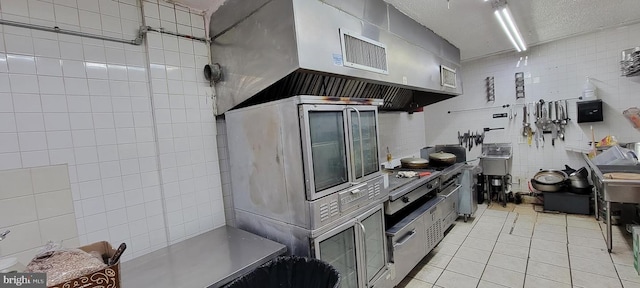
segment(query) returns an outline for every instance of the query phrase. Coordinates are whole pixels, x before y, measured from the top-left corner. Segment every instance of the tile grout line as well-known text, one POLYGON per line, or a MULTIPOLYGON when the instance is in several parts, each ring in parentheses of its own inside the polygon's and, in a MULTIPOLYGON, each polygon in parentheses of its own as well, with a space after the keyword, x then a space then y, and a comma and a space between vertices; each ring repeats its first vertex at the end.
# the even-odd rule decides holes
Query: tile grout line
MULTIPOLYGON (((456 251, 460 249, 462 246, 462 245, 466 240, 469 234, 473 229, 479 221, 479 219, 483 216, 486 211, 487 208, 485 208, 480 215, 477 216, 477 218, 475 218, 472 224, 470 231, 465 235, 464 239, 456 251)), ((445 271, 449 264, 451 260, 449 260, 449 261, 443 270, 440 274, 436 279, 433 284, 434 284, 433 287, 435 287, 437 282, 445 271)), ((454 255, 452 256, 452 260, 454 256, 455 258, 455 252, 454 255)), ((439 243, 442 243, 442 239, 441 242, 439 243)))
POLYGON ((566 241, 566 246, 565 244, 567 251, 567 257, 569 268, 569 274, 570 278, 569 278, 571 286, 573 287, 573 278, 571 266, 571 261, 569 247, 569 242, 568 238, 569 234, 568 228, 568 219, 566 214, 565 217, 565 221, 566 241))
MULTIPOLYGON (((482 281, 482 277, 484 274, 486 270, 487 266, 489 266, 488 262, 490 261, 491 257, 492 254, 493 256, 493 252, 498 242, 498 240, 503 229, 504 229, 504 225, 506 224, 509 214, 509 212, 507 212, 507 216, 506 216, 499 233, 498 232, 498 237, 495 241, 486 264, 484 266, 483 270, 481 274, 477 286, 476 284, 476 288, 478 288, 480 284, 480 281, 482 281)), ((492 283, 494 282, 484 280, 491 283, 492 283)), ((500 285, 502 284, 493 283, 495 284, 500 285)), ((489 208, 488 206, 487 209, 489 208)))
MULTIPOLYGON (((618 268, 615 264, 611 255, 611 252, 606 251, 608 252, 609 259, 610 259, 619 282, 622 288, 624 285, 620 276, 620 273, 618 272, 618 268)), ((602 227, 598 220, 598 226, 600 229, 601 233, 603 237, 601 238, 605 241, 605 245, 607 245, 607 241, 606 237, 609 235, 605 236, 606 231, 602 230, 602 227)), ((613 239, 611 239, 612 241, 612 245, 613 243, 613 239)))
POLYGON ((523 288, 525 287, 527 279, 527 275, 529 260, 529 256, 531 252, 532 246, 533 234, 535 231, 535 227, 537 222, 538 216, 538 212, 534 210, 536 213, 535 212, 534 226, 531 233, 531 237, 529 239, 529 247, 527 255, 527 259, 525 267, 525 273, 524 271, 525 277, 523 284, 523 288))

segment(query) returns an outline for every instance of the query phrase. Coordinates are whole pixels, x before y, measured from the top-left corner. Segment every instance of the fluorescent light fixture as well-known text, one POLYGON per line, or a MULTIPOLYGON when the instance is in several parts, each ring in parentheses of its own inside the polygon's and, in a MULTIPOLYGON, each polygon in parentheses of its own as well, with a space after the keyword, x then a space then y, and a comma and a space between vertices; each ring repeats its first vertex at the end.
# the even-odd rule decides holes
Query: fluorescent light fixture
POLYGON ((519 30, 514 21, 511 13, 509 8, 506 6, 501 9, 501 11, 510 29, 511 33, 516 40, 519 46, 519 47, 522 51, 526 51, 527 49, 526 45, 523 40, 519 30))
POLYGON ((505 33, 508 37, 512 44, 516 49, 519 52, 523 51, 522 50, 518 45, 507 27, 504 20, 503 19, 500 10, 495 10, 494 13, 505 33))
POLYGON ((507 4, 507 0, 493 0, 492 5, 494 9, 494 14, 498 20, 503 30, 511 42, 518 52, 526 51, 527 47, 519 30, 516 24, 512 14, 507 4))

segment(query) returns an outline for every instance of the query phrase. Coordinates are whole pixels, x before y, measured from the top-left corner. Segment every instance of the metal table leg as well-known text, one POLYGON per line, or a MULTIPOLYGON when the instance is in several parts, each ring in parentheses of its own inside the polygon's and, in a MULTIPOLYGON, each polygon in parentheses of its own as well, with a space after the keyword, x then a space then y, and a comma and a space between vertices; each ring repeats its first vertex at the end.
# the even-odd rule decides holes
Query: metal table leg
POLYGON ((502 206, 505 207, 506 207, 507 200, 506 187, 507 187, 506 182, 506 176, 502 176, 502 181, 501 190, 499 193, 499 199, 501 195, 502 196, 501 201, 502 206))
POLYGON ((607 201, 606 202, 606 220, 607 244, 608 252, 611 253, 612 249, 612 236, 611 217, 611 202, 607 201))
POLYGON ((490 177, 487 175, 485 175, 485 190, 487 194, 487 205, 490 205, 492 201, 491 183, 489 181, 490 177))
POLYGON ((595 218, 598 222, 599 220, 599 211, 598 190, 594 188, 593 190, 594 194, 594 200, 595 218))

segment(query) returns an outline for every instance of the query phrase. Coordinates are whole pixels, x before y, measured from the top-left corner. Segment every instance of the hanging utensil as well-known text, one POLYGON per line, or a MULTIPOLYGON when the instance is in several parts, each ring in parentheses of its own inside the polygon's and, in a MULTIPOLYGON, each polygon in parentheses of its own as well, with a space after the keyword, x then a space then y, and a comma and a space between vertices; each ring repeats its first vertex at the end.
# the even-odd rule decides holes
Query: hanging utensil
POLYGON ((557 118, 557 111, 555 107, 554 108, 555 103, 554 101, 550 101, 549 103, 548 101, 549 111, 549 119, 551 128, 552 136, 551 135, 552 141, 551 139, 552 146, 555 146, 555 140, 557 137, 557 120, 554 119, 557 118))
POLYGON ((459 145, 461 146, 463 145, 463 141, 464 137, 460 134, 460 131, 458 131, 458 137, 459 145))

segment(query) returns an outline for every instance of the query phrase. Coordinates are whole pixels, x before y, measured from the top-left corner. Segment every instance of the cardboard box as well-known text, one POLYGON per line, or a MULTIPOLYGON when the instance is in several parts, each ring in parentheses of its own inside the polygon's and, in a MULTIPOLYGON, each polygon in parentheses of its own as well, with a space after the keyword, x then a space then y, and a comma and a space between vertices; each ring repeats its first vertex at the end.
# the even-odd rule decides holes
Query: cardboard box
MULTIPOLYGON (((103 288, 107 287, 112 288, 121 288, 120 279, 120 273, 119 260, 118 262, 101 270, 88 274, 54 286, 49 286, 49 288, 103 288)), ((117 251, 106 241, 98 242, 84 246, 78 248, 86 252, 96 251, 111 258, 115 253, 117 251)))
POLYGON ((639 250, 640 244, 640 226, 636 225, 635 224, 632 228, 633 247, 634 267, 639 276, 640 275, 639 258, 639 254, 640 248, 639 250))

